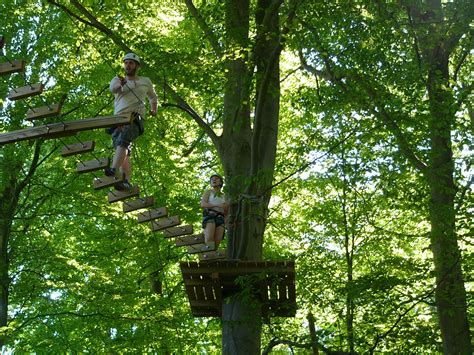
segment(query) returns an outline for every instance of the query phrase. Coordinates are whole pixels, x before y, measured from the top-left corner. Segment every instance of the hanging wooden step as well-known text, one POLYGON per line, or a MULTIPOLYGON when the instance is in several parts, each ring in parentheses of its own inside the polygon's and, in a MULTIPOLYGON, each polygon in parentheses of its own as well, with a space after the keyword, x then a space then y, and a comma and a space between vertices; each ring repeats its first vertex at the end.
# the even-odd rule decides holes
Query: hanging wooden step
POLYGON ((139 195, 140 190, 138 186, 134 185, 133 187, 132 185, 130 190, 120 191, 112 191, 108 193, 108 202, 111 203, 115 202, 122 201, 131 197, 134 197, 139 195))
POLYGON ((206 252, 202 252, 199 256, 199 260, 201 261, 205 261, 222 259, 226 259, 226 249, 220 249, 218 250, 206 252))
POLYGON ((125 213, 153 206, 154 204, 154 197, 150 196, 148 197, 140 198, 136 200, 132 201, 127 201, 123 202, 123 212, 125 213))
POLYGON ((168 209, 165 207, 161 207, 159 208, 142 212, 138 214, 138 223, 141 223, 164 217, 168 215, 168 209))
POLYGON ((95 148, 95 141, 85 141, 87 142, 82 142, 68 145, 64 146, 61 151, 61 156, 66 157, 93 151, 95 148))
POLYGON ((193 232, 193 226, 191 225, 182 225, 184 226, 180 226, 169 228, 163 231, 163 234, 165 238, 170 238, 185 235, 192 234, 193 232))
POLYGON ((51 104, 53 105, 44 106, 36 108, 30 109, 28 110, 26 119, 30 121, 45 118, 56 116, 59 116, 60 112, 61 112, 62 104, 51 104))
POLYGON ((176 215, 177 216, 173 216, 164 218, 157 220, 151 221, 151 226, 152 232, 156 232, 170 227, 178 225, 181 223, 180 218, 180 216, 176 215))
POLYGON ((187 252, 190 254, 200 253, 214 251, 215 249, 215 243, 213 242, 210 242, 206 243, 199 244, 193 245, 191 245, 187 247, 187 252))
POLYGON ((113 176, 100 176, 102 177, 95 178, 93 181, 93 187, 96 191, 97 190, 113 186, 118 183, 122 182, 123 180, 124 179, 113 176))
POLYGON ((42 93, 45 86, 41 83, 36 83, 38 84, 33 84, 21 87, 14 89, 11 90, 8 97, 9 100, 17 100, 21 99, 38 95, 42 93))
POLYGON ((110 160, 109 158, 99 158, 93 160, 81 162, 80 161, 77 165, 76 172, 81 173, 83 173, 95 171, 99 170, 104 169, 109 166, 110 160))
POLYGON ((175 241, 176 245, 177 246, 187 246, 204 243, 204 235, 205 234, 202 233, 198 234, 190 235, 178 236, 175 241))
POLYGON ((11 62, 8 62, 0 63, 0 75, 8 75, 14 73, 20 72, 24 72, 25 68, 25 61, 23 60, 15 60, 11 62))

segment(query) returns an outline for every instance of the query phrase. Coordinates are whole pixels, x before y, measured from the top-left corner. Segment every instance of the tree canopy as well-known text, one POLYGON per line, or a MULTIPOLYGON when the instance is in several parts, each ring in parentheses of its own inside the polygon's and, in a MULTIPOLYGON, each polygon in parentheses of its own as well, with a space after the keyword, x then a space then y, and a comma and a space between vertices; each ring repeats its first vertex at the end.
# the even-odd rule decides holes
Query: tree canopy
MULTIPOLYGON (((273 260, 296 259, 297 317, 262 319, 260 345, 263 352, 305 352, 318 346, 319 351, 352 353, 395 352, 450 353, 471 351, 469 333, 473 323, 473 227, 472 160, 474 127, 472 97, 472 25, 474 10, 471 1, 353 1, 315 2, 302 0, 216 1, 12 1, 0 2, 1 34, 6 38, 0 62, 23 58, 28 62, 25 75, 15 74, 0 80, 0 133, 34 125, 24 119, 29 108, 56 102, 66 93, 62 116, 46 123, 113 114, 113 97, 107 88, 111 79, 122 72, 122 57, 127 50, 135 51, 145 62, 139 73, 152 79, 159 97, 159 116, 147 117, 145 133, 133 147, 133 181, 140 185, 142 195, 154 196, 156 206, 167 206, 171 214, 200 230, 199 200, 211 174, 224 174, 237 222, 224 241, 237 258, 273 260), (42 81, 46 91, 39 97, 14 102, 6 99, 11 88, 42 81), (461 340, 450 333, 452 324, 460 324, 461 340)), ((5 350, 45 352, 94 352, 221 353, 221 322, 218 318, 194 318, 191 314, 178 263, 196 258, 136 221, 135 215, 122 213, 120 204, 108 204, 105 192, 92 190, 93 175, 74 172, 78 160, 113 154, 109 136, 101 129, 58 139, 18 142, 0 147, 0 285, 0 334, 5 350), (79 141, 96 140, 95 155, 64 158, 58 154, 63 145, 79 141), (162 293, 152 285, 162 284, 162 293)))

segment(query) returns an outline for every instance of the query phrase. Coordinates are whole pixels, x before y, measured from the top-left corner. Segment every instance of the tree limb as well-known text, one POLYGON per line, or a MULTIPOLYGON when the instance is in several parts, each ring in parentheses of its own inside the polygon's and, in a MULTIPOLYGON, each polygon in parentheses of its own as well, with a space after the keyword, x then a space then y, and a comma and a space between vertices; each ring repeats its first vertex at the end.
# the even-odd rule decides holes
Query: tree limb
POLYGON ((208 25, 195 6, 192 0, 185 0, 185 3, 192 16, 193 16, 201 29, 204 33, 218 58, 222 58, 222 49, 217 40, 216 36, 208 25))

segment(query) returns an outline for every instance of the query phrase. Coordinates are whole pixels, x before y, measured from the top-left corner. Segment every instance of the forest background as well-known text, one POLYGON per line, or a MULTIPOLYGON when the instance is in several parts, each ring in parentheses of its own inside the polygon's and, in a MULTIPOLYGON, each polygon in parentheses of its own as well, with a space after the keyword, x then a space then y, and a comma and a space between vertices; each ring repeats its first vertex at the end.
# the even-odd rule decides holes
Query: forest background
MULTIPOLYGON (((267 38, 278 58, 278 90, 258 90, 266 81, 256 76, 241 86, 248 85, 248 99, 238 103, 248 108, 251 130, 257 132, 262 113, 258 108, 262 92, 279 107, 271 130, 278 133, 270 176, 250 175, 248 185, 264 180, 267 202, 260 258, 267 260, 296 259, 298 311, 295 318, 273 318, 263 323, 259 345, 263 351, 306 351, 312 346, 307 316, 313 314, 319 347, 325 351, 368 352, 469 353, 470 349, 469 325, 473 325, 473 223, 472 164, 474 117, 472 102, 473 3, 466 1, 340 1, 315 3, 311 1, 128 1, 3 1, 0 5, 0 33, 7 39, 3 53, 10 58, 26 58, 28 82, 42 81, 47 86, 43 98, 52 103, 67 93, 62 119, 79 119, 111 114, 114 108, 108 86, 112 77, 122 72, 121 59, 127 48, 136 51, 145 62, 141 72, 155 83, 161 105, 158 117, 147 119, 145 132, 133 149, 134 179, 148 195, 199 230, 200 214, 199 199, 214 171, 234 179, 225 147, 234 143, 216 138, 226 135, 229 83, 239 83, 233 63, 248 64, 259 55, 259 44, 267 38), (249 13, 247 45, 230 43, 233 23, 229 17, 249 13), (269 32, 258 32, 269 22, 269 32)), ((0 260, 0 317, 2 344, 11 351, 94 352, 220 353, 221 349, 221 323, 217 318, 192 318, 178 263, 195 258, 135 221, 134 216, 124 216, 119 206, 107 204, 105 194, 91 189, 92 176, 75 174, 76 158, 61 158, 59 151, 64 142, 76 142, 69 138, 12 144, 0 147, 0 260), (161 282, 163 294, 156 294, 149 284, 161 282)), ((5 100, 11 87, 24 86, 24 78, 17 74, 0 81, 1 133, 29 126, 25 119, 27 104, 5 100)), ((97 140, 96 154, 111 155, 110 139, 102 130, 80 133, 80 140, 97 140)), ((29 100, 31 107, 41 103, 37 98, 29 100)))

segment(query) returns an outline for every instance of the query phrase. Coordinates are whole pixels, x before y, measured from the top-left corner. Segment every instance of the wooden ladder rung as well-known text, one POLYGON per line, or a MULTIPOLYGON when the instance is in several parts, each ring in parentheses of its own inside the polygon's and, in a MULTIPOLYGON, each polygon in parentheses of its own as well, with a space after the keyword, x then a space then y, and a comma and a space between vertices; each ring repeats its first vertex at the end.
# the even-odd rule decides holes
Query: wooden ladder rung
POLYGON ((173 216, 164 218, 157 220, 151 221, 151 226, 152 232, 160 231, 161 230, 174 226, 178 225, 181 223, 180 218, 180 216, 176 215, 177 216, 173 216))
POLYGON ((140 189, 138 186, 134 185, 133 187, 132 185, 130 190, 118 191, 113 191, 108 193, 108 202, 111 203, 115 202, 122 201, 128 198, 138 196, 140 191, 140 189))
POLYGON ((168 215, 168 211, 166 207, 161 207, 159 208, 142 212, 138 214, 138 223, 141 223, 164 217, 168 215))
POLYGON ((204 235, 205 234, 201 233, 200 234, 190 235, 178 236, 175 241, 177 247, 178 246, 186 246, 205 243, 204 242, 204 235))
POLYGON ((193 226, 191 225, 182 225, 184 226, 179 226, 165 229, 163 232, 164 237, 167 238, 175 237, 183 235, 192 234, 193 232, 193 226))
POLYGON ((84 142, 76 143, 64 146, 61 151, 61 155, 64 157, 72 156, 73 155, 80 154, 93 151, 95 147, 95 142, 93 141, 88 141, 84 142))
POLYGON ((83 173, 95 171, 103 169, 109 166, 109 162, 110 162, 109 158, 98 158, 100 159, 89 160, 91 161, 79 162, 77 165, 76 172, 81 173, 83 173))
POLYGON ((11 90, 8 97, 9 100, 17 100, 37 95, 41 94, 43 92, 44 86, 42 83, 36 83, 38 84, 33 84, 21 87, 14 89, 11 90))
POLYGON ((206 252, 199 255, 199 260, 202 261, 216 260, 221 259, 225 259, 226 257, 226 249, 218 249, 220 250, 206 252))
POLYGON ((53 105, 39 107, 37 108, 30 109, 28 110, 26 119, 30 121, 45 118, 56 116, 60 114, 62 106, 62 104, 51 104, 53 105))
POLYGON ((95 178, 93 181, 93 187, 96 191, 97 190, 109 187, 123 181, 123 179, 112 176, 101 176, 103 177, 95 178))
POLYGON ((7 75, 13 73, 20 72, 24 72, 25 68, 25 61, 23 60, 15 60, 10 63, 11 62, 6 62, 0 63, 0 75, 7 75))
POLYGON ((214 251, 215 249, 215 243, 213 242, 208 242, 210 243, 205 243, 187 246, 187 252, 190 254, 200 253, 214 251))
POLYGON ((150 207, 154 205, 154 197, 150 196, 148 197, 140 198, 136 200, 132 201, 127 201, 123 202, 123 212, 125 213, 133 211, 144 208, 150 207))

